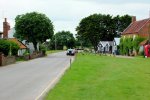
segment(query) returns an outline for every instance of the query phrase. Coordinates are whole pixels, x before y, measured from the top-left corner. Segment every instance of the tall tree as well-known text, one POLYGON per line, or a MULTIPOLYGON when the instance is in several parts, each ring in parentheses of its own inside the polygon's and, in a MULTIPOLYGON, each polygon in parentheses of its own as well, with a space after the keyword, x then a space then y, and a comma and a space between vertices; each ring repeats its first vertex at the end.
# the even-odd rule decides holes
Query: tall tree
POLYGON ((16 33, 13 35, 21 40, 26 40, 33 43, 35 50, 37 50, 37 43, 40 42, 41 42, 41 43, 46 41, 46 39, 48 39, 52 38, 54 32, 54 28, 52 23, 50 19, 44 14, 43 14, 36 12, 30 12, 32 13, 21 14, 23 15, 18 15, 15 19, 15 27, 16 33))
POLYGON ((95 51, 97 50, 97 46, 100 40, 112 40, 112 39, 114 35, 112 31, 112 25, 111 27, 112 19, 111 21, 112 17, 113 16, 107 15, 98 14, 95 14, 91 15, 85 18, 83 18, 79 24, 76 29, 78 35, 79 35, 90 41, 93 46, 95 51))
POLYGON ((119 38, 121 34, 121 32, 122 32, 128 27, 131 22, 132 18, 130 15, 126 15, 120 16, 118 15, 113 18, 114 24, 114 28, 116 33, 119 38))
POLYGON ((118 16, 117 16, 113 18, 111 15, 110 15, 95 14, 91 15, 87 17, 83 18, 79 24, 76 29, 78 36, 83 37, 85 37, 82 39, 89 40, 93 46, 95 51, 97 50, 97 46, 100 40, 101 41, 112 41, 116 36, 120 36, 120 34, 118 34, 118 31, 121 32, 131 23, 131 16, 127 15, 121 16, 122 17, 118 16))
POLYGON ((53 37, 51 41, 51 45, 53 45, 53 48, 56 44, 57 48, 58 49, 63 49, 64 46, 68 47, 66 48, 71 48, 75 47, 75 38, 74 38, 72 33, 69 31, 59 31, 61 32, 57 32, 53 37))
POLYGON ((76 35, 76 41, 75 45, 82 48, 85 47, 91 47, 92 46, 89 40, 88 40, 82 36, 77 34, 76 35))

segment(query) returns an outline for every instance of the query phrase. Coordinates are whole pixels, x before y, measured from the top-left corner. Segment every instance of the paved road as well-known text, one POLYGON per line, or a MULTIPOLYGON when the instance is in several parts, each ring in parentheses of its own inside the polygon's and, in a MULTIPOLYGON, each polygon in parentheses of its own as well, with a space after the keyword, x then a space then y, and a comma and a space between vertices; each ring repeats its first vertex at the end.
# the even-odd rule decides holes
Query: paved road
POLYGON ((70 64, 70 58, 73 59, 73 57, 66 56, 64 51, 59 53, 57 53, 49 55, 46 57, 36 59, 28 61, 22 62, 21 62, 3 67, 0 67, 0 100, 38 100, 44 92, 48 90, 53 84, 54 86, 55 81, 58 80, 58 79, 69 66, 70 64))

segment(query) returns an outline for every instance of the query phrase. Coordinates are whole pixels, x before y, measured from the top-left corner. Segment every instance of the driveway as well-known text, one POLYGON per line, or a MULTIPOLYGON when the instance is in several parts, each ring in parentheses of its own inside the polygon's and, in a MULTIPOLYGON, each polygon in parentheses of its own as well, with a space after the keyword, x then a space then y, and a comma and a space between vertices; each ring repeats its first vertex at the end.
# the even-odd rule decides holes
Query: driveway
POLYGON ((60 53, 55 53, 47 56, 47 57, 40 58, 28 61, 23 62, 19 62, 14 64, 2 67, 0 67, 0 100, 39 100, 41 99, 43 94, 47 91, 54 86, 54 85, 62 75, 67 68, 69 67, 70 63, 70 59, 74 60, 74 57, 66 56, 65 52, 58 52, 60 53))

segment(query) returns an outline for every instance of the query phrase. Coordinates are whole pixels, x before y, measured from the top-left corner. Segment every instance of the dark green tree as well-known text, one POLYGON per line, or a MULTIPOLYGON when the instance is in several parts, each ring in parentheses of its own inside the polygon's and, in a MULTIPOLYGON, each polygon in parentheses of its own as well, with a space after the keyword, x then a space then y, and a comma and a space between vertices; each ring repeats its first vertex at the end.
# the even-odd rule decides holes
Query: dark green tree
POLYGON ((121 16, 117 16, 113 18, 111 15, 94 14, 92 15, 91 15, 87 17, 83 18, 79 24, 76 29, 78 36, 83 37, 85 38, 82 38, 86 41, 87 40, 89 40, 93 46, 95 51, 97 50, 97 46, 100 40, 101 41, 112 41, 116 36, 120 36, 121 35, 117 33, 124 31, 123 30, 131 23, 131 17, 129 15, 125 15, 120 17, 121 16))
POLYGON ((97 46, 100 40, 113 40, 113 38, 114 36, 112 27, 114 26, 110 25, 113 23, 112 16, 108 15, 96 14, 92 14, 94 15, 91 15, 85 18, 83 18, 79 24, 76 29, 78 35, 80 35, 80 36, 85 38, 83 39, 89 40, 93 46, 95 51, 97 50, 97 46))
POLYGON ((15 27, 16 33, 13 35, 17 38, 21 40, 27 40, 28 42, 32 42, 34 46, 35 50, 37 50, 37 43, 39 42, 41 43, 46 41, 46 39, 48 39, 52 38, 54 32, 54 28, 52 23, 50 19, 44 14, 43 14, 36 12, 30 12, 32 13, 21 14, 23 15, 18 15, 15 19, 15 27))
POLYGON ((64 46, 68 47, 66 48, 71 48, 75 47, 75 38, 74 38, 72 33, 69 31, 59 31, 61 32, 57 32, 53 37, 51 41, 51 45, 54 50, 55 46, 56 46, 57 49, 63 49, 64 46))
POLYGON ((79 47, 83 49, 85 47, 91 47, 92 46, 89 40, 88 40, 81 36, 77 34, 76 35, 76 44, 75 42, 76 47, 79 47))
POLYGON ((117 15, 117 16, 113 18, 114 24, 114 32, 117 32, 115 33, 117 37, 120 37, 121 33, 122 32, 128 27, 131 22, 132 18, 130 15, 125 15, 121 16, 117 15))

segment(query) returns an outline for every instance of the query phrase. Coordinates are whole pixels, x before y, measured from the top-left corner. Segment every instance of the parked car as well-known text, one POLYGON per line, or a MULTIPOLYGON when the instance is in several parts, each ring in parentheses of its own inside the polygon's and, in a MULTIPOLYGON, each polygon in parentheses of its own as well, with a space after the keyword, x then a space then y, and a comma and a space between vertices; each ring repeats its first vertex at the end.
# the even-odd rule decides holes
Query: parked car
POLYGON ((75 55, 75 49, 68 49, 66 55, 75 55))

